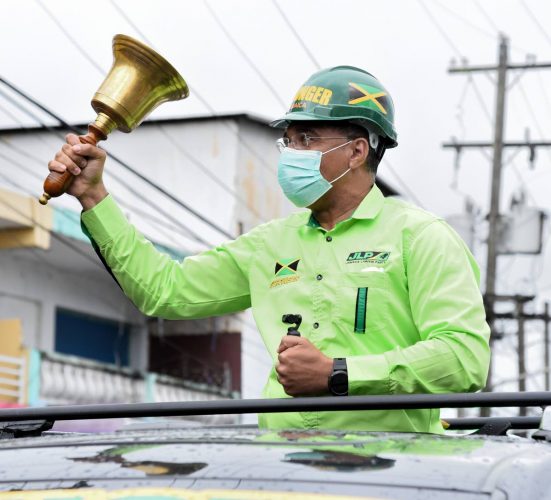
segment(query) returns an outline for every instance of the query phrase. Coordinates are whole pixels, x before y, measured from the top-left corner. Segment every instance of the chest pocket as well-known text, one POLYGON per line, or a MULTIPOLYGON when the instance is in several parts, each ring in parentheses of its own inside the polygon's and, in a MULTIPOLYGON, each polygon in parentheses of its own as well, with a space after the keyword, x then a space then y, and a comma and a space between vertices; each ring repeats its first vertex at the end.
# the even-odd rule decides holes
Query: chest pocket
POLYGON ((389 291, 388 276, 383 272, 349 272, 341 274, 341 286, 338 293, 337 310, 340 326, 348 332, 360 335, 373 335, 384 331, 387 323, 389 312, 389 291))

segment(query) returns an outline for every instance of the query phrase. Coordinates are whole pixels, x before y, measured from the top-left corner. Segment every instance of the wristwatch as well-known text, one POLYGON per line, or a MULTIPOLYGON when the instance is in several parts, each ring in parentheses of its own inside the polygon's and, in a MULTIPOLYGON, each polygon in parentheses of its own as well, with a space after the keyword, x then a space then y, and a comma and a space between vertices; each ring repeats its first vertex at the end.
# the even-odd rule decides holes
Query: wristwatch
POLYGON ((346 358, 334 358, 333 363, 333 370, 328 380, 328 384, 329 390, 333 395, 338 396, 344 396, 348 395, 348 374, 347 369, 346 358))

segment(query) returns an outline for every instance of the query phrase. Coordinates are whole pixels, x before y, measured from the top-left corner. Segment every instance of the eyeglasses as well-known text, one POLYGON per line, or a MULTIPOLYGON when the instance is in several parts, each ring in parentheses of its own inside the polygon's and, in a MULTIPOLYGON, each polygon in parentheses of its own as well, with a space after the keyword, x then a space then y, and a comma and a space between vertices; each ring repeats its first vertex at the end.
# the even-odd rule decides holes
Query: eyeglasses
POLYGON ((276 140, 276 146, 281 153, 285 148, 290 147, 297 149, 306 149, 310 147, 310 140, 331 139, 345 139, 350 140, 350 137, 332 137, 312 136, 305 133, 300 133, 290 137, 283 137, 276 140))

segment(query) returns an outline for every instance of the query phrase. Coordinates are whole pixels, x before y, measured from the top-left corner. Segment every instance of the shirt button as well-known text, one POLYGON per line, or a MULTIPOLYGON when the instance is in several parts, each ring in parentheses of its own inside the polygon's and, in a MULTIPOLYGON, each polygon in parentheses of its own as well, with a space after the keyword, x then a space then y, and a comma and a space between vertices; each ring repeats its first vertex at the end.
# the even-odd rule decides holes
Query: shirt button
POLYGON ((316 321, 313 325, 313 328, 316 329, 319 327, 319 323, 317 322, 316 321))
POLYGON ((327 236, 326 239, 327 242, 331 242, 332 241, 332 237, 331 236, 327 236))
POLYGON ((320 274, 319 273, 316 277, 317 280, 319 281, 323 279, 323 276, 320 274))

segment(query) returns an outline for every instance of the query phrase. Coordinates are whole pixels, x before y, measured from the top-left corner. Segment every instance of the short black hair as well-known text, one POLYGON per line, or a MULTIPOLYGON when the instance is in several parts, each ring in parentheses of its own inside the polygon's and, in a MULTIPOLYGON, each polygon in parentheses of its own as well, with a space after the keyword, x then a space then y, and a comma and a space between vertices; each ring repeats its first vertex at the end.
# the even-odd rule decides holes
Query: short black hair
POLYGON ((383 138, 379 138, 379 142, 377 148, 372 148, 369 139, 369 134, 373 134, 375 132, 368 132, 368 130, 361 126, 350 122, 338 123, 333 122, 336 128, 340 129, 349 139, 365 138, 368 141, 369 147, 368 157, 366 162, 368 171, 376 177, 378 166, 386 149, 383 138))

